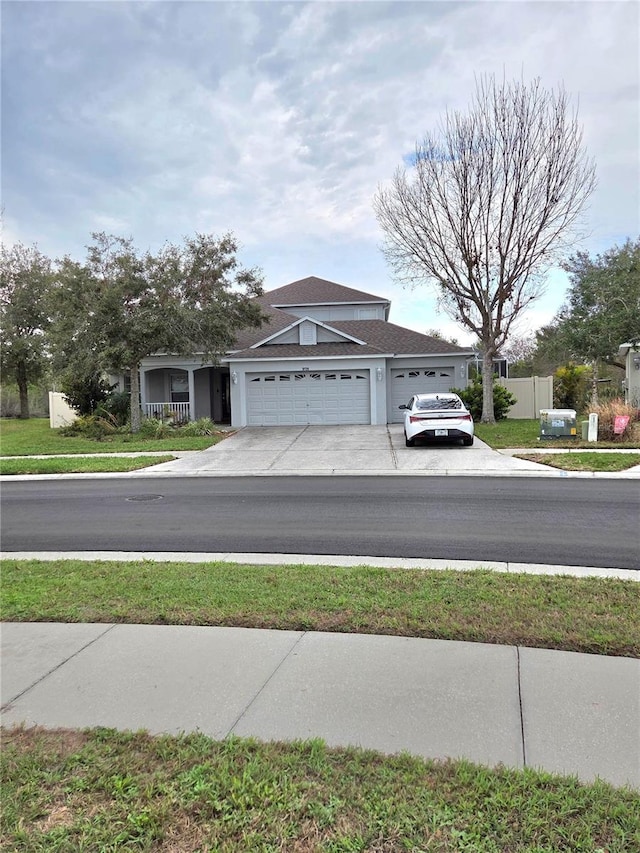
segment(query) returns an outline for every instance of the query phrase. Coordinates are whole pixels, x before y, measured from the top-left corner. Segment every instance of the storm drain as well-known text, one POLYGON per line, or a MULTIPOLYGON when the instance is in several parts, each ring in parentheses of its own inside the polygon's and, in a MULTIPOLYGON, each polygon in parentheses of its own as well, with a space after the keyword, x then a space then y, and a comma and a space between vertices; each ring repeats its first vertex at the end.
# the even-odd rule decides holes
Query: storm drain
POLYGON ((163 495, 137 495, 126 498, 127 501, 134 501, 139 502, 150 501, 154 501, 163 499, 163 495))

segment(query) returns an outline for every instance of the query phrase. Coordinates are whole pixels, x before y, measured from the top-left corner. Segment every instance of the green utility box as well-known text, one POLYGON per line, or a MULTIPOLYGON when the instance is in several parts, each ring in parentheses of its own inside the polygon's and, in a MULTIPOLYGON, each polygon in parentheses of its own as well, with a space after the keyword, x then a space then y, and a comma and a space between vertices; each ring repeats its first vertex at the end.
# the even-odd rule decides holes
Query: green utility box
POLYGON ((577 438, 576 410, 560 409, 554 410, 550 409, 548 410, 540 410, 540 439, 565 438, 577 438))
POLYGON ((584 421, 581 421, 581 426, 582 440, 586 441, 588 440, 589 422, 588 420, 584 421))

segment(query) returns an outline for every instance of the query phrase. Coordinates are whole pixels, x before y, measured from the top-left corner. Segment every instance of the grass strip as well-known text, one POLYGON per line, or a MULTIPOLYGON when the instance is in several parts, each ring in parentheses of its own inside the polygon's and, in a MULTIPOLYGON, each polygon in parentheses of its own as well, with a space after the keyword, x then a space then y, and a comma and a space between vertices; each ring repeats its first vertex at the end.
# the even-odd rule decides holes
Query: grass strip
MULTIPOLYGON (((543 445, 554 448, 564 448, 593 450, 593 444, 587 441, 583 441, 581 437, 567 438, 540 439, 540 423, 538 419, 506 419, 493 424, 475 423, 474 428, 476 436, 494 449, 511 448, 533 448, 538 449, 543 445)), ((598 441, 597 448, 604 449, 622 448, 631 449, 640 448, 640 429, 636 428, 633 438, 617 441, 598 441)))
POLYGON ((48 419, 40 418, 33 418, 28 420, 12 419, 0 419, 0 456, 14 456, 99 453, 112 452, 194 450, 205 449, 217 443, 224 437, 219 435, 192 437, 178 435, 163 439, 145 439, 131 433, 116 434, 99 441, 81 437, 63 437, 58 430, 50 428, 48 419))
POLYGON ((125 457, 99 457, 95 458, 83 457, 72 459, 62 457, 46 459, 19 458, 9 459, 0 459, 0 475, 42 474, 89 473, 122 472, 127 472, 174 460, 176 456, 171 455, 161 456, 141 456, 133 458, 125 457))
POLYGON ((519 645, 640 658, 640 584, 631 581, 499 573, 485 570, 469 572, 444 571, 392 570, 364 566, 353 568, 317 566, 258 566, 217 562, 204 564, 139 562, 27 561, 3 560, 2 619, 10 621, 106 622, 141 624, 212 625, 280 629, 367 633, 519 645))
POLYGON ((490 769, 464 761, 431 761, 405 755, 385 756, 369 750, 328 748, 321 740, 281 744, 231 737, 218 743, 200 734, 153 737, 145 733, 120 733, 107 729, 78 731, 30 729, 4 730, 2 762, 3 800, 0 842, 3 848, 27 853, 80 850, 218 851, 225 853, 250 850, 265 853, 345 853, 357 851, 410 851, 496 853, 574 853, 580 851, 623 853, 640 849, 640 796, 634 791, 600 782, 582 785, 575 779, 530 770, 490 769))
POLYGON ((543 464, 548 466, 565 470, 609 472, 619 472, 640 464, 640 453, 628 453, 622 454, 586 452, 582 453, 550 454, 516 454, 517 458, 523 459, 543 464))

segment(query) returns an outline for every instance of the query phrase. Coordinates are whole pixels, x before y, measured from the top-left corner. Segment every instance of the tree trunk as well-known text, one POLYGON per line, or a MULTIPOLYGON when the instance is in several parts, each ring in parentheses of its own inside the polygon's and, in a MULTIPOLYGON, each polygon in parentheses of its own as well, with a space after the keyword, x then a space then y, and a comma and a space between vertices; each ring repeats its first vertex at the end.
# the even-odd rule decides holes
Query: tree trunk
POLYGON ((482 383, 483 389, 483 401, 481 423, 495 423, 493 396, 493 358, 494 352, 492 348, 484 346, 483 351, 482 383))
POLYGON ((135 433, 139 432, 141 424, 141 407, 140 394, 139 371, 139 364, 134 364, 130 369, 131 384, 130 407, 131 432, 135 433))
POLYGON ((20 413, 19 416, 20 419, 26 419, 30 418, 28 396, 28 385, 25 361, 20 361, 17 366, 16 371, 16 380, 19 392, 20 413))

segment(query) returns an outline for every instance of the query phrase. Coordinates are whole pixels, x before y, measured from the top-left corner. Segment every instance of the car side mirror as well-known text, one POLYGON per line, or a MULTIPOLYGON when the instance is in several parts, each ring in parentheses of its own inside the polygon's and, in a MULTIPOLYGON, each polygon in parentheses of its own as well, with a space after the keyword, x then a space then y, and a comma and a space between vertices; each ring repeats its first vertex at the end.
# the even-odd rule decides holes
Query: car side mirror
POLYGON ((406 410, 409 408, 406 404, 402 404, 397 407, 401 410, 406 410))

